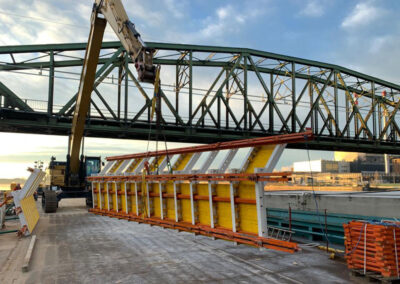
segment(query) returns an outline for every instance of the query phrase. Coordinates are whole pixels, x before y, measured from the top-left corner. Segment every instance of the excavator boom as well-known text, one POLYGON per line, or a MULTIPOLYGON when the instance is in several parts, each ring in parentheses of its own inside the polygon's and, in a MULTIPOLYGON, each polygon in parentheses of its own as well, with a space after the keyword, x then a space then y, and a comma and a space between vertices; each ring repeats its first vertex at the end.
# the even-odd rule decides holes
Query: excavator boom
POLYGON ((154 84, 156 73, 156 69, 152 62, 154 50, 148 49, 142 40, 134 25, 129 19, 121 1, 122 0, 95 0, 91 20, 91 28, 89 36, 81 75, 79 88, 73 117, 72 126, 69 142, 66 175, 66 184, 69 186, 79 186, 82 182, 80 175, 80 169, 81 165, 80 156, 80 152, 86 119, 90 107, 91 97, 95 79, 95 75, 102 43, 105 27, 108 22, 118 37, 134 63, 138 73, 138 77, 141 82, 146 82, 154 84))

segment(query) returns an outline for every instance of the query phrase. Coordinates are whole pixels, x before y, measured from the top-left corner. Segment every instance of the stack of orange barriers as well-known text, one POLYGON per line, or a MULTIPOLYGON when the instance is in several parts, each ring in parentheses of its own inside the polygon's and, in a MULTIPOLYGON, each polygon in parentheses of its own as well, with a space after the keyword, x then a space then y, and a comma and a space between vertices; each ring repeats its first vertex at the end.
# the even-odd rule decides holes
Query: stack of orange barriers
POLYGON ((349 269, 360 269, 364 274, 372 272, 378 273, 385 277, 391 277, 399 278, 400 246, 400 222, 396 222, 386 221, 382 222, 360 221, 352 221, 347 224, 343 224, 344 228, 345 236, 346 258, 349 269))

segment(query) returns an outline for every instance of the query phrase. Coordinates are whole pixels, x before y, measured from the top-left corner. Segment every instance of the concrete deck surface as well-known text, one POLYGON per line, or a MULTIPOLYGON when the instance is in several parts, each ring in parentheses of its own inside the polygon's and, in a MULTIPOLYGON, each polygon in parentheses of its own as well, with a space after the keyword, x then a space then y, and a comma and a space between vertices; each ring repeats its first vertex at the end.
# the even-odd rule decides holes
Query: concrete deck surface
POLYGON ((37 241, 29 272, 22 273, 18 258, 23 258, 28 242, 22 242, 0 269, 4 283, 346 283, 350 282, 350 277, 345 263, 329 259, 327 254, 316 249, 306 247, 300 252, 291 254, 270 250, 263 250, 243 245, 235 246, 230 242, 212 239, 187 233, 95 215, 88 213, 83 200, 63 200, 56 214, 43 214, 36 229, 37 241))

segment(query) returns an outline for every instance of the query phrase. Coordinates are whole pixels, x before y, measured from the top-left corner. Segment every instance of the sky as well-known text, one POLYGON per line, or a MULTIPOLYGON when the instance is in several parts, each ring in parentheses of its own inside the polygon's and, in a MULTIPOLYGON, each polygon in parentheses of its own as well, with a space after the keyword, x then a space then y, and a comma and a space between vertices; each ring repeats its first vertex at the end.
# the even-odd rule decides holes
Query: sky
MULTIPOLYGON (((247 0, 234 1, 178 0, 154 0, 150 1, 130 0, 122 0, 131 20, 136 26, 145 41, 184 43, 224 46, 245 47, 336 64, 400 84, 399 70, 400 62, 400 22, 398 18, 400 11, 400 0, 367 0, 363 1, 349 0, 247 0)), ((0 45, 10 45, 56 43, 83 42, 87 41, 90 15, 93 1, 83 0, 26 0, 22 1, 0 0, 0 45)), ((35 160, 48 161, 53 154, 60 160, 66 159, 67 137, 54 136, 0 133, 0 178, 27 177, 26 167, 32 165, 35 160)), ((147 141, 136 141, 88 138, 85 142, 85 154, 105 157, 110 155, 146 151, 147 141)), ((286 150, 276 168, 287 167, 295 160, 307 160, 307 152, 300 150, 286 150)), ((47 92, 40 89, 47 83, 38 78, 30 78, 32 86, 28 91, 34 95, 47 92)), ((15 76, 12 81, 7 79, 8 74, 0 74, 0 82, 5 80, 14 88, 21 89, 22 78, 15 76)), ((311 159, 333 159, 333 153, 317 151, 312 151, 311 159)), ((107 28, 104 40, 117 40, 111 29, 107 28)), ((77 82, 64 87, 71 93, 77 90, 77 82)), ((67 99, 70 94, 64 96, 62 89, 56 89, 58 99, 67 99)), ((183 144, 169 143, 168 147, 177 147, 183 144)))

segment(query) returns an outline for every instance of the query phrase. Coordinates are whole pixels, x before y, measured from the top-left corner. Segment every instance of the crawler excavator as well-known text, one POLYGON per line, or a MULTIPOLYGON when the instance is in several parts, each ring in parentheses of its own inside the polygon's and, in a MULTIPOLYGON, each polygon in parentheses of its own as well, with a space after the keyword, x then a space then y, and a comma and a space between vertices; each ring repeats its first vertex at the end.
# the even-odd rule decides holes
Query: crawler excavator
POLYGON ((156 68, 153 64, 153 60, 154 50, 147 47, 141 38, 134 25, 129 19, 123 6, 121 0, 95 0, 93 7, 91 18, 91 27, 85 54, 83 66, 80 81, 78 94, 76 98, 75 110, 73 116, 71 132, 69 139, 67 160, 63 162, 57 161, 52 157, 49 167, 49 175, 50 185, 48 189, 43 191, 42 200, 42 205, 45 212, 49 213, 57 211, 59 201, 64 198, 86 197, 86 202, 88 206, 92 203, 91 184, 86 180, 86 176, 100 171, 101 163, 101 157, 87 157, 80 155, 80 151, 83 137, 86 118, 90 107, 90 100, 95 79, 95 75, 102 43, 105 28, 107 23, 112 27, 135 66, 138 74, 139 81, 154 84, 156 79, 156 68))

